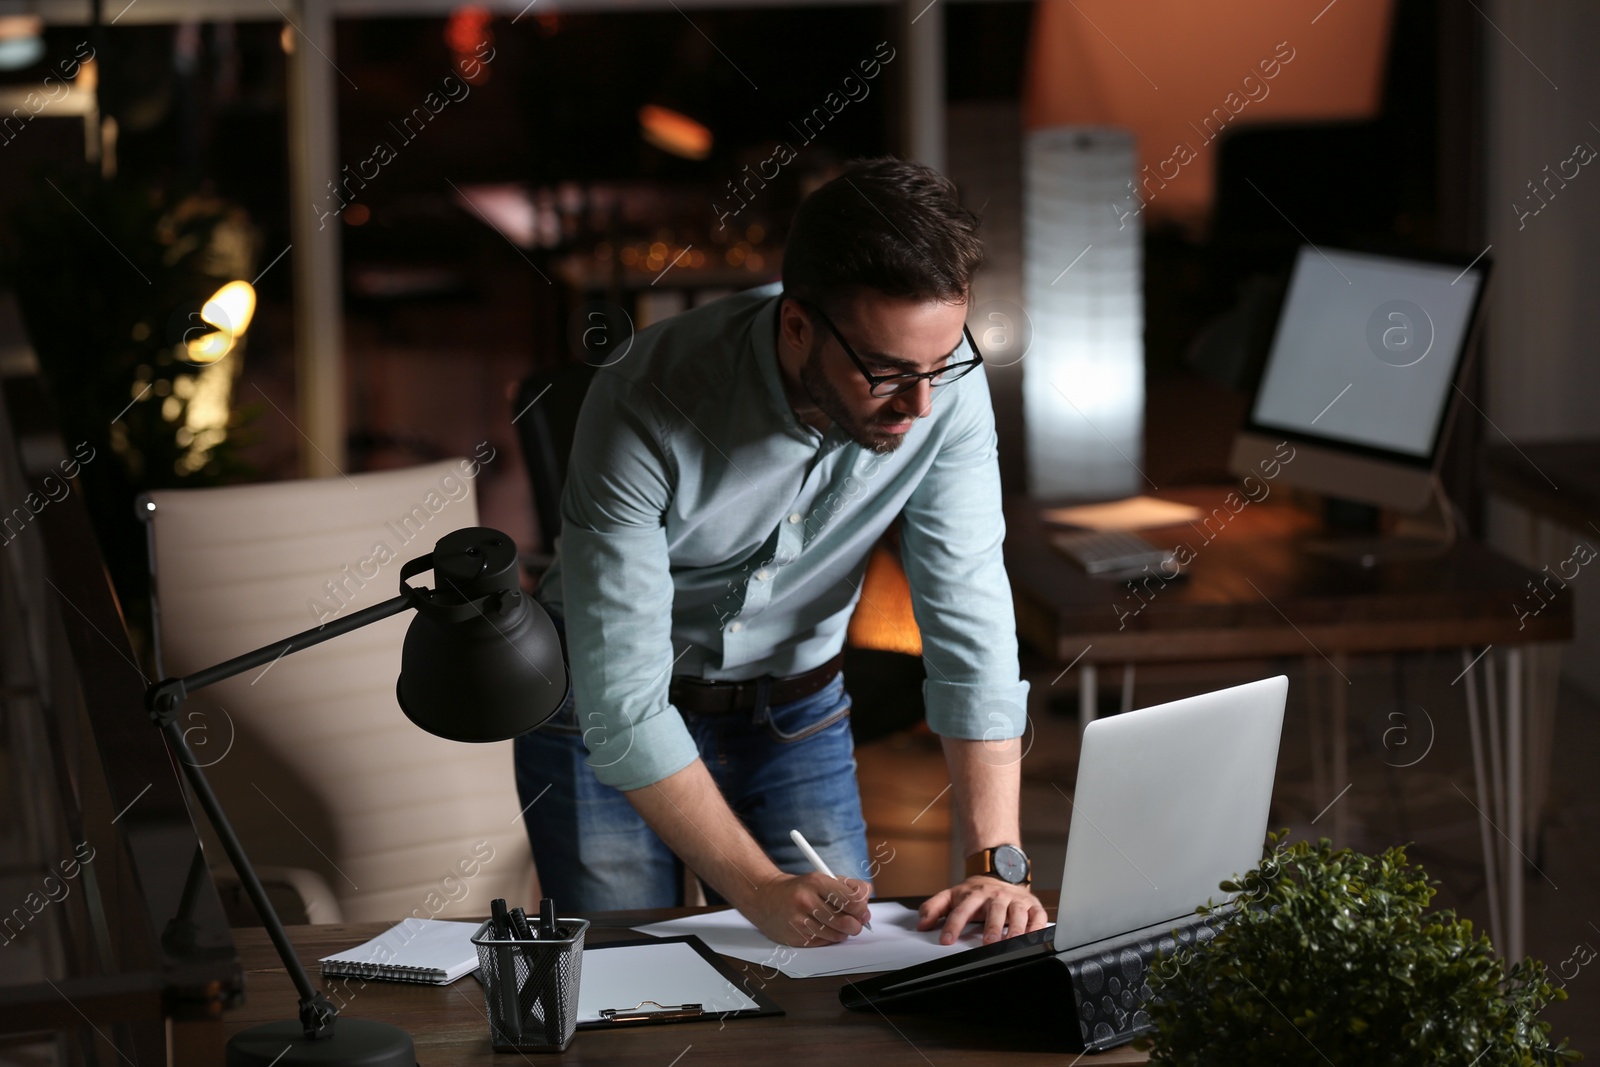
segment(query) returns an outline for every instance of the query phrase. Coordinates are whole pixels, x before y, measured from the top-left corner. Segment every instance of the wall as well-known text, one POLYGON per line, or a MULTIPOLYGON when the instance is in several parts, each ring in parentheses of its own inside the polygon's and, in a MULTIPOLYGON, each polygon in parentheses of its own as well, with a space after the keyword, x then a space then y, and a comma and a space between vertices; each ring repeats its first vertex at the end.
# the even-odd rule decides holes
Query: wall
MULTIPOLYGON (((1600 360, 1594 344, 1600 329, 1600 250, 1600 158, 1586 165, 1565 164, 1580 142, 1600 150, 1600 66, 1594 62, 1594 43, 1600 40, 1600 7, 1577 0, 1546 0, 1538 4, 1498 0, 1484 4, 1483 48, 1488 80, 1486 99, 1486 190, 1487 238, 1495 264, 1488 309, 1486 401, 1478 400, 1493 423, 1485 437, 1489 444, 1600 436, 1600 360), (1533 199, 1527 183, 1576 166, 1578 173, 1564 184, 1551 178, 1543 201, 1533 199)), ((1600 572, 1587 569, 1571 584, 1578 616, 1578 637, 1563 659, 1565 676, 1600 696, 1600 572)), ((1576 533, 1547 531, 1542 538, 1519 509, 1491 500, 1488 526, 1491 543, 1537 568, 1569 556, 1576 533)), ((1586 529, 1587 541, 1600 547, 1600 534, 1586 529)), ((1529 479, 1542 477, 1530 467, 1529 479)))

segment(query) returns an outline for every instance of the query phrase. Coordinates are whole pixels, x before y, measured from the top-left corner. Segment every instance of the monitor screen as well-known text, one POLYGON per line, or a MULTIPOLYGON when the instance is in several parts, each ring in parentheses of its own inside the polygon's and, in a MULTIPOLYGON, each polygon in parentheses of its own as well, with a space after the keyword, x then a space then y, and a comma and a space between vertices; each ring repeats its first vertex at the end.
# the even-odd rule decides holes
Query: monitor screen
POLYGON ((1302 246, 1299 250, 1251 417, 1254 425, 1403 457, 1425 464, 1432 460, 1487 265, 1466 266, 1302 246))

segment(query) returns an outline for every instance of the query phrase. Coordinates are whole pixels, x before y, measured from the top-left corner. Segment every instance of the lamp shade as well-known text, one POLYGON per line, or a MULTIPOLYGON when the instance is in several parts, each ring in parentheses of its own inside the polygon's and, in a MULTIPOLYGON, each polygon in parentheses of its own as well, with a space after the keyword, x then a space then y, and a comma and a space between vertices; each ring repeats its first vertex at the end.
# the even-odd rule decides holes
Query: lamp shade
POLYGON ((432 567, 435 589, 416 591, 416 614, 405 637, 397 695, 401 708, 414 724, 434 735, 462 742, 493 742, 507 740, 534 729, 551 717, 567 696, 568 677, 556 628, 543 609, 519 588, 517 553, 512 539, 499 531, 482 527, 457 530, 440 539, 432 554, 408 562, 402 570, 402 581, 432 567))
POLYGON ((1030 495, 1039 500, 1102 499, 1138 492, 1143 432, 1144 376, 1141 270, 1142 228, 1135 212, 1126 208, 1135 168, 1135 145, 1128 131, 1094 127, 1054 127, 1030 131, 1024 148, 1024 293, 1034 341, 1023 367, 1023 394, 1030 495))

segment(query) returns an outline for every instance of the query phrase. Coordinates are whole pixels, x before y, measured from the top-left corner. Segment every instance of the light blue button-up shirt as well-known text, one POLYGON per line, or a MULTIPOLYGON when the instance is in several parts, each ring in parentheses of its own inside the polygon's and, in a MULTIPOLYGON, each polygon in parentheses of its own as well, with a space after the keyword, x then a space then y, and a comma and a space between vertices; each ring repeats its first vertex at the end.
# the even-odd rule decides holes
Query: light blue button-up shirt
POLYGON ((943 736, 998 741, 1024 732, 1027 684, 1019 679, 1013 603, 1002 557, 1003 525, 993 413, 982 369, 933 392, 932 413, 916 421, 896 452, 881 454, 859 447, 835 425, 825 435, 798 420, 785 397, 777 353, 779 284, 718 300, 640 332, 624 357, 596 374, 580 414, 562 501, 563 526, 554 564, 541 583, 540 599, 565 617, 575 706, 599 781, 626 791, 648 785, 689 766, 699 753, 667 693, 671 674, 735 680, 803 673, 840 652, 872 547, 896 516, 901 516, 901 548, 927 668, 923 694, 929 726, 943 736))

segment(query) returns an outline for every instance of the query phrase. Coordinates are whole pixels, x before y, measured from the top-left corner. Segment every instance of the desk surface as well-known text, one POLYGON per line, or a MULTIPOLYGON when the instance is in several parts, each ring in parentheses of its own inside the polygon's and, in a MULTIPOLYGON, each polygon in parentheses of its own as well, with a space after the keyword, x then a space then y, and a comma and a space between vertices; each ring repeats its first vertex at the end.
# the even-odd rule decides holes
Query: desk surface
MULTIPOLYGON (((930 1017, 854 1012, 840 1006, 837 990, 850 978, 833 977, 793 980, 778 974, 764 990, 787 1013, 780 1017, 658 1025, 623 1031, 580 1032, 564 1055, 495 1053, 490 1050, 482 987, 470 976, 444 988, 375 981, 362 986, 352 982, 343 1015, 395 1023, 413 1035, 421 1067, 460 1067, 548 1062, 666 1067, 693 1045, 682 1067, 745 1066, 754 1063, 828 1063, 832 1067, 910 1065, 1048 1064, 1060 1067, 1067 1059, 1042 1036, 995 1028, 973 1028, 930 1017)), ((220 1043, 237 1031, 264 1022, 295 1018, 295 991, 262 928, 234 930, 246 982, 247 1003, 227 1015, 202 1052, 197 1047, 183 1063, 221 1063, 220 1043)), ((386 930, 389 922, 290 927, 290 937, 317 982, 317 959, 360 943, 386 930)), ((641 937, 629 927, 707 908, 590 914, 592 943, 641 937)), ((1085 1064, 1110 1065, 1146 1062, 1145 1055, 1123 1048, 1086 1058, 1085 1064)), ((751 964, 751 975, 765 975, 751 964)), ((1070 1008, 1062 1014, 1070 1026, 1070 1008)))
POLYGON ((1164 584, 1152 579, 1136 592, 1124 583, 1091 577, 1052 546, 1036 505, 1022 498, 1006 502, 1006 561, 1016 603, 1018 631, 1031 645, 1069 662, 1089 648, 1088 662, 1145 662, 1400 651, 1459 646, 1570 640, 1572 630, 1571 597, 1559 598, 1520 629, 1516 606, 1528 598, 1527 582, 1536 574, 1475 541, 1460 539, 1446 553, 1432 558, 1391 562, 1367 569, 1305 552, 1305 543, 1319 533, 1316 517, 1272 499, 1227 507, 1227 487, 1161 492, 1159 496, 1218 512, 1206 527, 1201 522, 1141 531, 1157 543, 1189 546, 1194 558, 1186 577, 1164 584))

